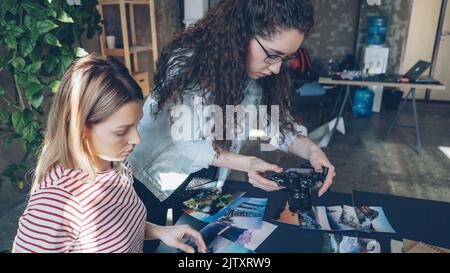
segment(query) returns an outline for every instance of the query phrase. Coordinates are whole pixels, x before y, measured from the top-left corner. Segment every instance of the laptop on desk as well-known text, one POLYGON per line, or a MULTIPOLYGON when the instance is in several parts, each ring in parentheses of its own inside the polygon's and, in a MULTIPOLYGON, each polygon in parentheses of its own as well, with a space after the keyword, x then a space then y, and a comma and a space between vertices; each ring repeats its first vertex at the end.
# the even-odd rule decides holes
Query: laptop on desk
POLYGON ((423 73, 431 67, 431 63, 420 60, 404 75, 392 74, 383 75, 383 81, 386 82, 406 82, 413 83, 434 84, 439 84, 440 82, 436 80, 429 76, 422 76, 423 73))
POLYGON ((431 67, 431 63, 420 60, 403 76, 407 78, 411 81, 409 82, 417 82, 417 81, 422 75, 425 71, 431 67))
MULTIPOLYGON (((403 83, 441 84, 436 80, 429 76, 422 76, 423 73, 431 67, 431 63, 421 60, 419 60, 405 75, 393 74, 386 74, 374 75, 367 77, 363 78, 364 81, 373 82, 403 83)), ((334 80, 343 80, 340 75, 335 75, 331 78, 334 80)), ((355 81, 360 80, 358 77, 355 81)))

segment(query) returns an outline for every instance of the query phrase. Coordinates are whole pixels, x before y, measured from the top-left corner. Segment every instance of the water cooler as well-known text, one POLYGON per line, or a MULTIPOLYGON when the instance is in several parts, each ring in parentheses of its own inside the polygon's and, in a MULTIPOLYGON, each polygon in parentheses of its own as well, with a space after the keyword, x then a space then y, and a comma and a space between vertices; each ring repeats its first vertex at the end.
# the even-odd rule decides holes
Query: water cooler
MULTIPOLYGON (((389 54, 389 48, 385 46, 388 27, 388 19, 384 16, 369 17, 367 36, 367 45, 364 50, 364 58, 363 73, 373 75, 385 74, 387 69, 389 54)), ((369 86, 370 88, 375 94, 373 102, 373 112, 380 112, 383 92, 383 87, 375 86, 369 86)))

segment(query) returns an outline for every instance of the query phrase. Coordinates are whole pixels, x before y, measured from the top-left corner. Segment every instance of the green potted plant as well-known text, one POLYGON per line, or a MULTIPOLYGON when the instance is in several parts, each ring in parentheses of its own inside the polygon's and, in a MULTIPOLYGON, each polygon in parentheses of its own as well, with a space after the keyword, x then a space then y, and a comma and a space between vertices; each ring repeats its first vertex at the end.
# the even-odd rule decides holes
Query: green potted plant
POLYGON ((0 57, 0 73, 9 72, 15 90, 8 90, 0 85, 0 149, 4 151, 16 141, 21 142, 25 156, 20 162, 14 162, 1 172, 0 181, 6 177, 24 188, 24 179, 19 173, 30 168, 34 163, 36 155, 42 142, 45 125, 42 121, 46 119, 46 112, 53 95, 57 90, 61 76, 74 59, 87 54, 83 48, 81 37, 86 34, 88 40, 101 31, 99 24, 100 16, 96 8, 98 1, 64 0, 0 0, 0 48, 2 53, 0 57))

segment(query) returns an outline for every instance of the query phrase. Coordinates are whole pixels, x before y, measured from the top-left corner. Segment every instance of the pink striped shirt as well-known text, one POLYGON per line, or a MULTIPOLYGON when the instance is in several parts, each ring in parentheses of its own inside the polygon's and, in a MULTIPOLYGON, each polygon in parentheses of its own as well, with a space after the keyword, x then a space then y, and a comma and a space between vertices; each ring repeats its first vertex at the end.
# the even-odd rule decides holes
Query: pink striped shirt
MULTIPOLYGON (((138 197, 132 185, 133 179, 131 172, 127 171, 127 179, 121 178, 117 171, 113 170, 98 173, 94 183, 83 182, 89 176, 80 170, 66 169, 58 165, 49 172, 37 191, 31 197, 27 207, 20 219, 18 231, 14 241, 14 252, 133 252, 142 252, 144 238, 146 218, 146 211, 145 207, 138 197)), ((128 163, 124 164, 130 169, 128 163)))

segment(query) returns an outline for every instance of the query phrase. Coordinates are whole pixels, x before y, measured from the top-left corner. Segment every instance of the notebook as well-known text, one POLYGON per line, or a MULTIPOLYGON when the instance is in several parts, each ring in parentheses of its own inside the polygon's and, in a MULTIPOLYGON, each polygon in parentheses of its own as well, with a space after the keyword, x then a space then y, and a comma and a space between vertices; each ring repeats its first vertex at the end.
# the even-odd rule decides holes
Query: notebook
POLYGON ((404 239, 403 242, 403 253, 437 253, 435 254, 442 253, 450 253, 450 250, 448 249, 443 248, 424 243, 425 242, 420 242, 409 240, 404 239))

